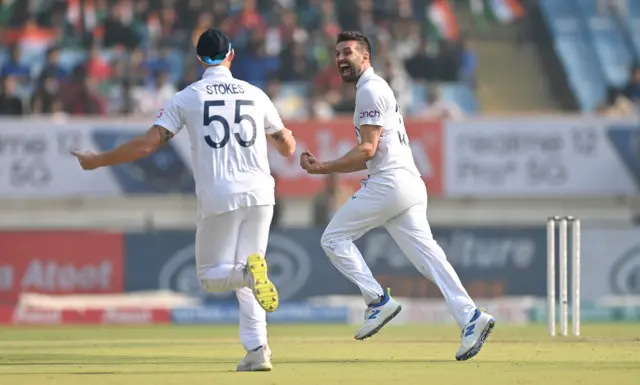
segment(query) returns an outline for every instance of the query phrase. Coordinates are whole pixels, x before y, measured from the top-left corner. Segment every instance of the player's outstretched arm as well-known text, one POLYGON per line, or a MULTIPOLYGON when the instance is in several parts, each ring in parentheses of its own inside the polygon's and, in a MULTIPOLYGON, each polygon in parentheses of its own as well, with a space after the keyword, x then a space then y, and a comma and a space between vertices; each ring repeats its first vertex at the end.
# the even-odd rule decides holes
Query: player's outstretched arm
POLYGON ((303 162, 303 167, 308 173, 313 174, 344 173, 348 173, 366 169, 366 161, 372 159, 375 155, 382 130, 382 126, 372 125, 360 125, 361 143, 340 158, 329 162, 303 162))
POLYGON ((174 135, 174 134, 167 129, 158 125, 154 125, 144 134, 122 144, 112 150, 100 153, 73 151, 71 154, 77 157, 83 169, 88 170, 92 170, 101 167, 109 166, 123 163, 134 162, 153 153, 168 142, 174 135))
POLYGON ((267 137, 271 143, 275 146, 278 151, 283 157, 287 157, 291 155, 295 152, 296 146, 296 142, 291 130, 284 128, 277 132, 268 135, 267 137))

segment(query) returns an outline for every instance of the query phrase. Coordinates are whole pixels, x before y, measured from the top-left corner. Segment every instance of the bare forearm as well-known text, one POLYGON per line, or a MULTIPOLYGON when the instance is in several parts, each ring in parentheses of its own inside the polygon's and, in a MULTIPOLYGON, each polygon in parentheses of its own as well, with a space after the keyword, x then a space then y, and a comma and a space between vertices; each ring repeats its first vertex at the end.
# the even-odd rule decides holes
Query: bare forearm
POLYGON ((134 162, 151 154, 167 143, 174 135, 170 130, 158 125, 154 125, 142 136, 137 137, 119 146, 112 150, 99 154, 100 166, 107 166, 130 162, 134 162))
POLYGON ((109 151, 99 154, 101 166, 109 166, 123 163, 134 162, 151 154, 155 150, 143 137, 138 137, 119 146, 109 151))
POLYGON ((333 165, 329 165, 328 169, 332 169, 335 171, 329 171, 329 173, 349 173, 361 171, 366 169, 367 167, 366 165, 366 161, 364 161, 360 164, 354 163, 355 164, 333 165))
POLYGON ((362 144, 355 147, 342 157, 333 161, 323 163, 322 165, 326 173, 350 173, 366 169, 366 161, 370 159, 372 156, 369 146, 362 144))

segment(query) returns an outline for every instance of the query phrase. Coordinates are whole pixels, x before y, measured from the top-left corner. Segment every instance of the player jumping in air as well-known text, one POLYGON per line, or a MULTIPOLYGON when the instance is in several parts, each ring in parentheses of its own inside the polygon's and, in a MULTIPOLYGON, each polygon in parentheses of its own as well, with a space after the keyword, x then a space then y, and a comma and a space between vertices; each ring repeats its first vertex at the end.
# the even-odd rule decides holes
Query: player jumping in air
POLYGON ((454 318, 462 331, 462 343, 456 354, 456 360, 466 360, 476 356, 496 322, 492 316, 477 308, 465 289, 442 249, 434 239, 427 218, 427 191, 414 162, 400 109, 393 92, 385 80, 375 74, 371 64, 371 46, 368 38, 358 32, 341 32, 337 39, 335 58, 342 80, 347 83, 355 83, 356 95, 354 122, 358 145, 339 159, 327 162, 318 161, 310 152, 303 152, 300 159, 301 167, 311 174, 348 173, 367 169, 369 176, 352 198, 340 208, 328 225, 321 239, 322 248, 339 271, 359 287, 367 306, 363 325, 355 334, 356 339, 361 340, 372 336, 401 311, 401 305, 376 281, 354 241, 375 227, 384 226, 404 253, 420 272, 439 287, 454 318))
POLYGON ((175 95, 160 112, 154 125, 145 134, 104 153, 73 152, 85 171, 127 162, 134 162, 158 150, 185 126, 190 138, 198 207, 196 241, 196 259, 197 273, 202 287, 209 292, 235 291, 239 302, 240 314, 240 339, 247 353, 237 367, 237 371, 254 371, 271 370, 271 352, 267 344, 266 313, 274 311, 278 305, 278 292, 267 276, 267 266, 264 258, 275 201, 274 184, 267 157, 267 138, 271 141, 282 156, 290 156, 295 151, 295 141, 290 130, 285 128, 272 102, 263 91, 245 82, 233 78, 229 69, 235 53, 228 38, 220 30, 210 29, 201 34, 197 44, 198 59, 205 69, 203 77, 175 95))

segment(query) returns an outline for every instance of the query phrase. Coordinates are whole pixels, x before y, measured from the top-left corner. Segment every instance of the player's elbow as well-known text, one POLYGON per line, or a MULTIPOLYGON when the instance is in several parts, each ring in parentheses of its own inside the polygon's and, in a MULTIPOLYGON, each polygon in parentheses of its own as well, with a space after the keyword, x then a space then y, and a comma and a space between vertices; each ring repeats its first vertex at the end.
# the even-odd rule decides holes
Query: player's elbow
POLYGON ((361 153, 363 158, 367 161, 371 159, 375 156, 376 150, 376 146, 370 143, 363 143, 360 147, 361 153))
POLYGON ((138 149, 139 157, 142 158, 150 155, 156 151, 159 147, 160 146, 155 146, 154 144, 146 142, 139 144, 138 149))

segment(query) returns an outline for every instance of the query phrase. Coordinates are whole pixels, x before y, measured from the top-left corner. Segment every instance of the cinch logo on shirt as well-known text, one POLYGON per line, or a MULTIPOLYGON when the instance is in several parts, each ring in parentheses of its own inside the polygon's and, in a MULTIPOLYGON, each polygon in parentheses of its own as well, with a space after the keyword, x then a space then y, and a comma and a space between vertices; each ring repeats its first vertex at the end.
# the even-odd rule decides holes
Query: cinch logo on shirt
POLYGON ((360 119, 367 118, 378 118, 382 115, 381 114, 379 111, 375 110, 371 111, 364 111, 360 113, 360 119))

